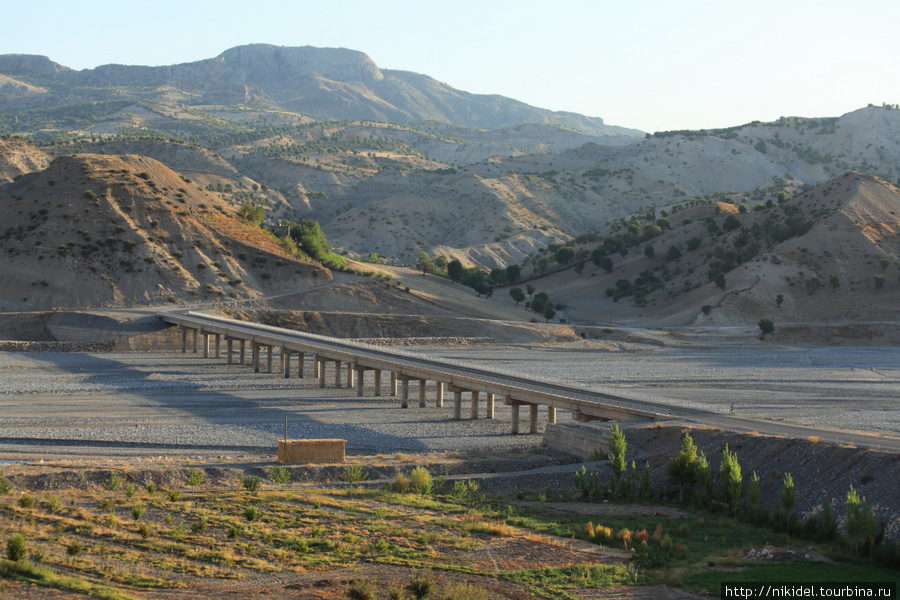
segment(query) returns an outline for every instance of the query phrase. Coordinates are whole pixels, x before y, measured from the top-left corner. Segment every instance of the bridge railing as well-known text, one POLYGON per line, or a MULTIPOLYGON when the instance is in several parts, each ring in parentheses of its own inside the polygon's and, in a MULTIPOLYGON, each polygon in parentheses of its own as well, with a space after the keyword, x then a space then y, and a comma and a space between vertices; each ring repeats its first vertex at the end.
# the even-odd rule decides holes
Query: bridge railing
MULTIPOLYGON (((628 410, 646 412, 661 415, 667 414, 665 406, 676 406, 705 412, 728 413, 727 408, 680 399, 658 396, 630 389, 625 395, 621 389, 604 386, 592 386, 591 390, 577 392, 558 378, 552 378, 553 387, 532 379, 529 374, 513 371, 490 372, 479 367, 479 378, 489 383, 513 389, 550 395, 582 402, 600 404, 628 410), (624 396, 631 396, 626 399, 620 399, 624 396), (527 384, 521 380, 530 380, 527 384)), ((338 343, 379 354, 379 360, 400 367, 419 367, 422 359, 441 363, 445 368, 428 366, 434 371, 448 378, 455 376, 471 376, 471 366, 459 361, 399 348, 391 348, 392 358, 385 358, 384 347, 353 340, 349 340, 265 324, 241 321, 233 318, 198 313, 196 316, 239 325, 265 329, 280 335, 293 336, 299 335, 323 342, 323 349, 329 349, 329 344, 338 343)))

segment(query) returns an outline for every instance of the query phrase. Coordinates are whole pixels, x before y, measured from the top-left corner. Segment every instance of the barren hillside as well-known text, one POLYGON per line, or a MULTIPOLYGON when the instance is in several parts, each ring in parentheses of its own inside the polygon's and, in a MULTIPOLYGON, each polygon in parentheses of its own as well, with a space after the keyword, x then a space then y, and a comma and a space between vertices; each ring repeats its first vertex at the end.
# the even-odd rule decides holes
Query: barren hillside
POLYGON ((0 218, 5 225, 0 241, 3 260, 0 269, 0 305, 7 310, 31 310, 152 304, 201 299, 258 297, 261 293, 306 286, 331 278, 326 270, 293 259, 280 245, 256 227, 247 225, 233 216, 233 209, 186 177, 179 175, 155 160, 139 156, 75 155, 58 158, 45 170, 26 175, 0 189, 0 218))

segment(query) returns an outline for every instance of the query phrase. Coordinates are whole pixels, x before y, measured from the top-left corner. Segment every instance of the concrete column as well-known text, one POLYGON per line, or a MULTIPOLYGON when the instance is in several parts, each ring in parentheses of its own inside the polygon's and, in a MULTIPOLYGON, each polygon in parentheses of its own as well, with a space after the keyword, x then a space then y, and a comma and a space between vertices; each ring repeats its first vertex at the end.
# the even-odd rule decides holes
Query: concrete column
POLYGON ((321 362, 320 358, 318 354, 313 354, 314 364, 314 378, 320 378, 321 362))
POLYGON ((454 420, 460 420, 461 418, 462 394, 462 390, 454 387, 453 389, 454 401, 454 420))
POLYGON ((254 373, 260 373, 260 346, 256 343, 252 343, 252 359, 253 369, 254 373))
POLYGON ((202 336, 203 357, 208 359, 209 355, 209 339, 210 333, 203 331, 202 336))
POLYGON ((300 351, 298 354, 298 363, 299 361, 298 370, 298 378, 303 379, 304 377, 304 352, 300 351))
POLYGON ((355 366, 351 363, 348 362, 346 365, 347 367, 347 387, 352 389, 354 386, 354 382, 355 366))
POLYGON ((409 379, 405 377, 401 381, 401 408, 408 408, 409 388, 409 379))
POLYGON ((198 353, 199 330, 195 329, 193 331, 193 353, 196 354, 198 353))
POLYGON ((472 391, 471 394, 471 415, 470 415, 472 419, 478 419, 479 415, 480 391, 472 391))
POLYGON ((240 357, 239 361, 241 365, 245 364, 246 342, 246 340, 242 339, 240 341, 240 357))
POLYGON ((274 348, 270 344, 267 348, 267 373, 273 373, 273 354, 274 348))
POLYGON ((233 338, 229 336, 230 337, 226 337, 226 342, 227 364, 233 364, 233 338))
POLYGON ((291 375, 291 353, 287 348, 282 348, 281 351, 283 368, 284 370, 284 378, 289 379, 291 375))
POLYGON ((419 395, 419 407, 423 409, 426 405, 426 380, 422 379, 418 379, 419 383, 418 389, 419 395))
POLYGON ((494 419, 495 405, 495 397, 493 393, 486 393, 486 419, 494 419))
POLYGON ((397 372, 391 372, 390 387, 390 396, 397 396, 397 372))
POLYGON ((286 349, 283 347, 280 348, 279 357, 279 371, 283 373, 285 366, 285 359, 286 349))
POLYGON ((381 397, 381 377, 382 373, 381 369, 375 369, 374 374, 374 397, 381 397))
POLYGON ((319 384, 319 388, 325 388, 325 364, 323 359, 316 354, 315 360, 316 364, 316 371, 318 376, 319 384))
POLYGON ((215 349, 215 358, 220 358, 220 334, 216 333, 215 335, 214 333, 215 339, 215 343, 214 341, 215 349))
POLYGON ((182 328, 182 350, 181 350, 183 354, 186 353, 187 343, 187 328, 183 327, 182 328))
POLYGON ((504 395, 504 404, 509 405, 511 409, 511 432, 514 436, 519 433, 519 402, 514 400, 508 395, 504 395))
POLYGON ((364 393, 364 377, 365 369, 359 365, 355 365, 356 373, 356 377, 357 397, 363 397, 364 393))
POLYGON ((550 406, 548 406, 548 424, 553 424, 557 422, 556 407, 550 406))
POLYGON ((341 361, 334 361, 335 367, 335 388, 342 388, 341 375, 341 361))
POLYGON ((538 404, 530 404, 529 407, 530 410, 529 433, 537 433, 537 426, 538 408, 538 404))
POLYGON ((443 407, 443 396, 444 386, 443 382, 437 381, 436 384, 436 407, 440 408, 443 407))

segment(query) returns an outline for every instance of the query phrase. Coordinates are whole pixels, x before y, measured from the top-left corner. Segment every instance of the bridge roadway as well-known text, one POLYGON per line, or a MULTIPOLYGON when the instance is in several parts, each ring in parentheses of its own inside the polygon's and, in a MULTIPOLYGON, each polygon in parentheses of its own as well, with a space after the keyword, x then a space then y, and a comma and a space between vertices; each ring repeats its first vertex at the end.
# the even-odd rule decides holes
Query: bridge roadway
POLYGON ((280 352, 279 370, 287 379, 294 372, 293 355, 297 356, 297 375, 304 378, 305 355, 312 355, 312 374, 319 380, 319 387, 326 387, 326 367, 332 364, 335 387, 356 386, 358 396, 363 396, 365 372, 373 372, 375 397, 381 395, 381 378, 383 370, 390 373, 390 395, 401 395, 401 407, 408 408, 410 382, 417 382, 419 406, 425 406, 426 382, 435 381, 435 406, 442 407, 444 389, 453 394, 454 419, 462 419, 462 393, 471 394, 471 418, 480 418, 481 394, 485 394, 485 417, 494 418, 494 398, 498 396, 511 408, 513 435, 520 432, 520 407, 527 406, 529 410, 529 432, 537 432, 538 406, 546 406, 548 423, 555 423, 557 410, 572 411, 574 420, 658 420, 671 418, 671 406, 549 383, 472 367, 449 364, 427 358, 393 352, 377 346, 226 318, 189 312, 183 314, 166 312, 157 315, 161 320, 182 328, 182 353, 187 353, 189 333, 193 352, 197 354, 199 345, 205 357, 221 357, 221 340, 225 341, 225 359, 231 365, 237 352, 240 364, 245 364, 249 345, 254 372, 262 372, 261 355, 266 352, 265 372, 273 373, 273 356, 276 349, 280 352))

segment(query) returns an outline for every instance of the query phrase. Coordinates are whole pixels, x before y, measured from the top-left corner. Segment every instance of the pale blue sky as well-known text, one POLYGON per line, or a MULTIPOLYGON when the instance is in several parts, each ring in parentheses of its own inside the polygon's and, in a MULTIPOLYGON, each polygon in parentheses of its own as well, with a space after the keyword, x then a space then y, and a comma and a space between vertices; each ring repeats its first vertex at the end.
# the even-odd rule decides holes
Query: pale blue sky
POLYGON ((500 94, 540 107, 602 117, 607 123, 650 131, 722 127, 787 116, 837 116, 872 103, 900 103, 900 0, 611 0, 456 0, 452 2, 326 0, 308 1, 158 0, 143 2, 96 0, 0 0, 3 19, 0 53, 42 54, 70 68, 83 69, 105 64, 165 65, 211 58, 232 47, 249 43, 349 48, 365 52, 382 68, 420 72, 466 92, 500 94))

